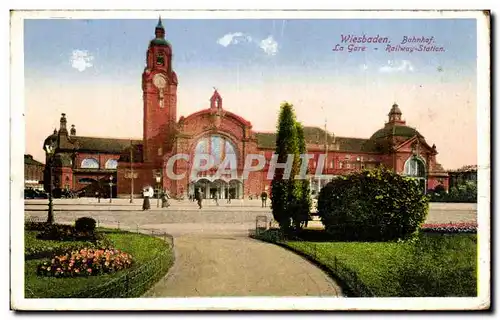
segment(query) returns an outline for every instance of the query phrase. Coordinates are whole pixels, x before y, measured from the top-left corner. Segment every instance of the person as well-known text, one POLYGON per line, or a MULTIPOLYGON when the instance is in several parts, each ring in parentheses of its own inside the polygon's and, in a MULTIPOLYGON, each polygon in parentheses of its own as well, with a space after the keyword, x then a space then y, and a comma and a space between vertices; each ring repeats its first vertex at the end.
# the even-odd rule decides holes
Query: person
POLYGON ((202 209, 202 196, 201 189, 198 189, 196 192, 195 197, 197 201, 197 203, 199 207, 199 209, 202 209))
POLYGON ((214 199, 217 206, 219 206, 219 202, 218 201, 219 197, 219 193, 217 190, 214 195, 214 199))
POLYGON ((100 192, 96 192, 96 196, 98 199, 98 203, 100 203, 100 197, 101 199, 100 194, 100 192))
POLYGON ((261 196, 262 203, 262 207, 266 207, 267 205, 267 192, 265 191, 263 191, 260 196, 261 196))
POLYGON ((151 208, 150 203, 150 199, 149 201, 150 195, 149 187, 148 189, 147 187, 143 189, 143 211, 145 210, 149 210, 151 208))
POLYGON ((162 192, 161 201, 162 199, 162 208, 165 208, 170 206, 169 202, 168 201, 169 197, 170 199, 170 195, 169 195, 167 190, 164 191, 166 192, 162 192))
POLYGON ((229 205, 231 202, 232 194, 229 192, 228 191, 227 202, 229 205))

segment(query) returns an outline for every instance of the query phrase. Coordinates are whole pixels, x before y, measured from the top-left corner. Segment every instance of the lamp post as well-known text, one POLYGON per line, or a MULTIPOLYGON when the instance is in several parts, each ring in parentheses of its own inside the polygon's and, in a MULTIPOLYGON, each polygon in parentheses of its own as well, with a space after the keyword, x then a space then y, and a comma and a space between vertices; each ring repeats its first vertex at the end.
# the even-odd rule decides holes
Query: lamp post
POLYGON ((53 203, 53 184, 52 180, 53 170, 53 159, 55 151, 55 141, 52 141, 47 144, 44 147, 45 150, 47 155, 48 175, 49 200, 48 207, 48 212, 47 223, 49 224, 53 224, 54 222, 53 203))
POLYGON ((160 201, 159 203, 160 197, 159 198, 160 193, 160 189, 161 175, 158 173, 155 177, 157 185, 157 206, 159 209, 160 205, 160 201))
POLYGON ((110 183, 109 181, 110 193, 110 201, 108 202, 112 203, 112 192, 113 180, 113 176, 111 176, 109 177, 110 183))

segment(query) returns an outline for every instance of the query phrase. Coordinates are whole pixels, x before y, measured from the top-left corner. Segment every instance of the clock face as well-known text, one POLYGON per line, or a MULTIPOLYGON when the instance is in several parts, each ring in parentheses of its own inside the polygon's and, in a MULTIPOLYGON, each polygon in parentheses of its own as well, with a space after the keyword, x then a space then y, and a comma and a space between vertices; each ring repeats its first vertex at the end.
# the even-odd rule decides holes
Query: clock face
POLYGON ((165 88, 166 84, 166 80, 164 76, 161 74, 156 74, 153 78, 153 83, 157 88, 161 89, 165 88))

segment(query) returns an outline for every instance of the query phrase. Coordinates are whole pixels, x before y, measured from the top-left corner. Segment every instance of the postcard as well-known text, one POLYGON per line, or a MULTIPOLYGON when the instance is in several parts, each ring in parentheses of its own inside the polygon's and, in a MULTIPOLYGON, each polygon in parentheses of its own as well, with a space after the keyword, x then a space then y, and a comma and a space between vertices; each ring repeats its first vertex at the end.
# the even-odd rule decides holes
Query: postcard
POLYGON ((193 11, 13 11, 11 15, 11 140, 11 309, 16 310, 482 310, 490 308, 490 15, 482 11, 193 11))

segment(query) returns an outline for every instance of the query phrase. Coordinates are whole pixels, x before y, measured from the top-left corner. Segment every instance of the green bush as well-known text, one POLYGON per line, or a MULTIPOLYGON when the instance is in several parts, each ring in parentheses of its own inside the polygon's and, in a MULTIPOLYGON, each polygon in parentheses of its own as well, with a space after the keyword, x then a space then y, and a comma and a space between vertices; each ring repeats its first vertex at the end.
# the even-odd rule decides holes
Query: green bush
POLYGON ((38 234, 37 238, 43 240, 73 241, 96 241, 100 239, 99 234, 92 231, 77 231, 74 226, 66 225, 48 225, 43 231, 38 234))
POLYGON ((439 186, 429 192, 430 201, 435 202, 443 202, 466 203, 473 203, 477 202, 477 183, 474 181, 467 181, 451 188, 447 194, 445 191, 438 188, 439 186))
POLYGON ((75 221, 75 227, 76 231, 81 232, 95 232, 96 222, 93 218, 88 217, 81 217, 75 221))
POLYGON ((23 228, 27 231, 44 231, 50 224, 46 223, 48 222, 29 221, 25 221, 25 228, 23 228))
POLYGON ((371 170, 366 170, 333 180, 321 190, 318 201, 318 214, 321 218, 327 232, 331 234, 334 239, 341 240, 386 241, 409 238, 415 235, 421 225, 425 221, 428 211, 428 199, 421 190, 417 181, 411 178, 402 176, 384 168, 378 168, 371 170))

